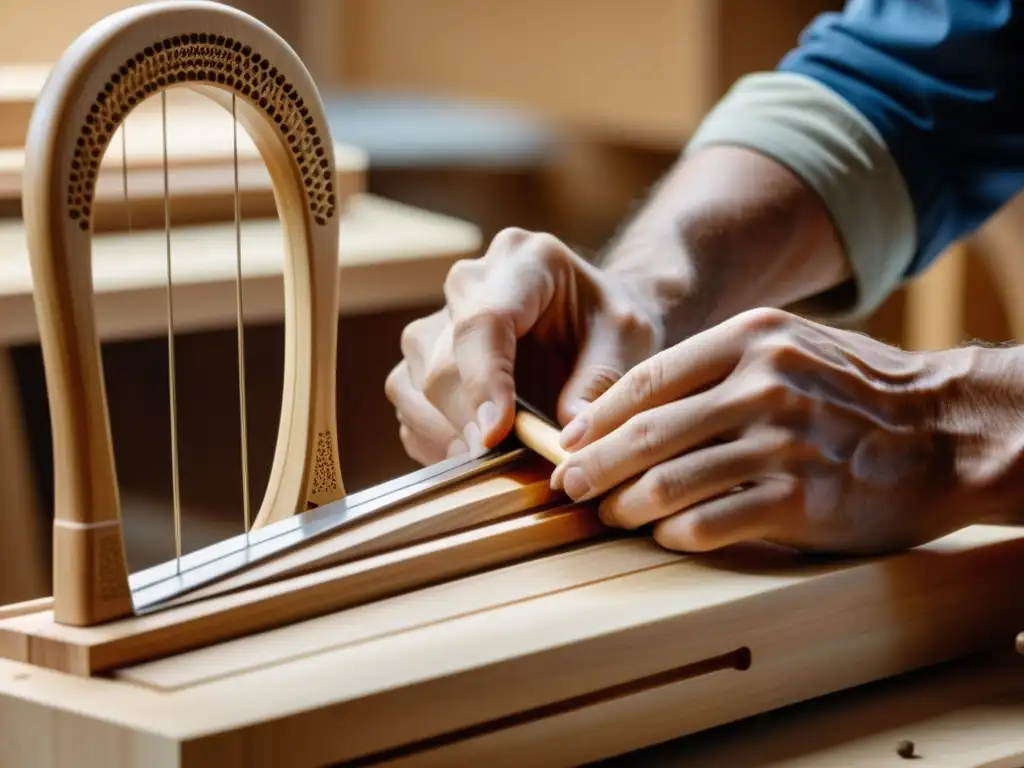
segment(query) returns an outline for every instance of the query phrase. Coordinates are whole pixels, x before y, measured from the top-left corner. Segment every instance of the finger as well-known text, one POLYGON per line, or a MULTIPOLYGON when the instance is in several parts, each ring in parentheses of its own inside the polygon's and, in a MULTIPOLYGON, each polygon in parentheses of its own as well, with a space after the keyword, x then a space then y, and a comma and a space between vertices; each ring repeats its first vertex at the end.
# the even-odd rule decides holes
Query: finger
POLYGON ((632 418, 622 426, 596 441, 569 455, 552 473, 551 484, 553 489, 562 490, 575 501, 584 501, 604 493, 633 477, 739 427, 747 420, 745 403, 722 397, 718 390, 708 390, 697 395, 649 410, 632 418))
POLYGON ((459 434, 452 425, 426 399, 423 394, 414 387, 409 374, 409 366, 403 362, 396 366, 386 380, 385 388, 389 401, 395 406, 399 421, 428 444, 435 446, 436 450, 443 452, 449 444, 459 434))
MULTIPOLYGON (((608 312, 596 317, 578 356, 573 372, 560 393, 557 416, 561 424, 566 424, 579 414, 584 407, 598 398, 619 380, 628 371, 653 352, 655 341, 655 331, 652 325, 645 322, 633 312, 614 313, 608 312)), ((573 447, 564 443, 562 447, 573 447)))
POLYGON ((469 453, 469 449, 464 440, 461 437, 456 439, 448 446, 446 454, 447 458, 455 458, 453 457, 464 455, 469 453))
POLYGON ((746 318, 733 319, 695 335, 672 347, 648 358, 634 366, 603 394, 585 408, 562 432, 563 447, 577 449, 599 439, 620 427, 637 414, 692 395, 727 378, 742 358, 748 330, 746 318))
POLYGON ((785 445, 785 434, 779 430, 774 437, 754 438, 749 437, 707 447, 657 465, 633 481, 616 488, 599 506, 600 519, 608 526, 633 529, 675 514, 744 485, 757 482, 787 459, 793 450, 785 445))
POLYGON ((512 427, 515 413, 515 393, 514 372, 517 341, 531 329, 552 302, 557 286, 566 286, 572 278, 567 248, 552 237, 511 230, 495 238, 483 259, 473 262, 462 262, 451 270, 445 284, 445 294, 452 319, 454 354, 467 403, 477 422, 485 445, 490 448, 505 437, 512 427))
POLYGON ((706 552, 742 542, 765 540, 783 528, 786 519, 791 517, 792 508, 799 503, 799 486, 793 478, 782 477, 767 479, 751 487, 728 493, 661 520, 655 524, 653 534, 655 540, 666 549, 689 552, 706 552))
POLYGON ((408 365, 410 378, 417 390, 422 388, 427 363, 430 358, 435 343, 445 325, 449 322, 447 306, 436 312, 408 324, 403 330, 400 341, 400 345, 404 360, 408 365))
POLYGON ((425 440, 406 426, 402 424, 399 434, 404 450, 413 460, 424 466, 429 466, 443 460, 446 455, 446 448, 440 447, 425 440))
POLYGON ((422 391, 425 398, 459 434, 463 431, 467 423, 473 420, 475 414, 466 397, 464 388, 454 356, 451 324, 446 324, 435 341, 423 380, 422 391))

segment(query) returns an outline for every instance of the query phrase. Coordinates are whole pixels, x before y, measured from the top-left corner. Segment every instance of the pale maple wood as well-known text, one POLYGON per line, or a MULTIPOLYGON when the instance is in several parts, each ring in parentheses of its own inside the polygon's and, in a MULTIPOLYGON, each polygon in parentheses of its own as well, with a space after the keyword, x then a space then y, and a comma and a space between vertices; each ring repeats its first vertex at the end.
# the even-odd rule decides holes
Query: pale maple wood
POLYGON ((1024 660, 1001 651, 943 664, 722 727, 715 732, 685 738, 635 757, 635 765, 670 765, 674 768, 703 768, 707 766, 742 766, 746 768, 843 766, 938 765, 965 768, 1019 768, 1024 762, 1024 660), (897 745, 906 740, 913 742, 915 759, 907 761, 897 756, 897 745))
MULTIPOLYGON (((234 125, 228 112, 198 92, 179 88, 167 91, 167 148, 172 220, 174 226, 234 220, 234 125)), ((110 147, 101 164, 96 179, 93 231, 99 233, 164 227, 163 126, 159 99, 148 99, 137 106, 110 139, 110 147), (129 199, 125 199, 126 180, 129 199)), ((29 116, 50 68, 0 67, 0 202, 20 199, 25 158, 24 141, 29 116), (5 145, 4 135, 12 136, 5 145)), ((238 189, 243 218, 278 218, 272 180, 256 145, 244 130, 238 130, 238 189)), ((365 191, 367 159, 364 151, 335 142, 334 189, 339 210, 344 210, 351 196, 365 191)))
POLYGON ((0 150, 23 147, 25 137, 33 106, 50 70, 49 66, 27 63, 0 65, 0 150))
MULTIPOLYGON (((264 500, 254 523, 258 527, 343 495, 335 422, 338 215, 332 197, 329 207, 309 210, 306 200, 323 199, 312 191, 312 176, 321 177, 309 138, 318 129, 323 167, 333 168, 333 147, 316 87, 292 50, 273 31, 244 14, 215 2, 146 4, 109 16, 81 35, 58 61, 36 103, 27 137, 23 204, 53 427, 55 464, 54 579, 55 618, 64 624, 89 625, 131 614, 116 478, 93 307, 90 242, 92 187, 75 180, 96 164, 87 151, 72 166, 70 148, 93 147, 101 155, 112 132, 102 121, 115 122, 124 115, 99 111, 101 121, 91 130, 88 123, 109 92, 115 109, 119 67, 129 60, 144 61, 173 28, 184 34, 221 35, 252 47, 239 55, 238 68, 252 68, 256 79, 271 60, 280 75, 265 86, 264 96, 285 111, 298 108, 283 84, 304 100, 303 117, 295 118, 300 139, 294 154, 272 118, 238 89, 238 119, 259 149, 273 181, 285 239, 285 388, 277 447, 264 500), (68 185, 78 185, 78 198, 64 202, 68 185)), ((232 90, 220 83, 199 84, 194 80, 188 84, 229 109, 232 90)), ((138 66, 137 93, 163 91, 154 67, 138 66)), ((196 47, 189 72, 212 70, 220 63, 212 49, 196 47)))
MULTIPOLYGON (((362 193, 353 198, 339 225, 341 246, 337 258, 338 314, 344 316, 430 305, 443 300, 443 278, 455 260, 476 257, 482 246, 481 230, 473 224, 362 193)), ((110 233, 97 235, 92 239, 94 303, 98 334, 103 341, 151 337, 166 334, 166 270, 163 231, 130 234, 110 233)), ((176 332, 190 332, 233 328, 236 322, 235 297, 234 227, 230 223, 175 227, 172 236, 176 332)), ((278 322, 285 316, 284 291, 285 252, 279 220, 244 221, 242 227, 245 322, 255 324, 278 322)), ((10 345, 36 342, 39 337, 24 223, 0 221, 0 343, 10 345)))
POLYGON ((514 425, 514 429, 520 441, 529 448, 552 464, 556 466, 568 457, 568 452, 560 446, 560 433, 550 425, 535 415, 525 410, 521 410, 516 413, 514 425))
POLYGON ((961 656, 1005 642, 1024 611, 1024 597, 1017 588, 1024 573, 1024 532, 1010 527, 974 526, 907 553, 875 559, 812 563, 774 548, 750 547, 696 558, 668 552, 644 537, 618 537, 385 599, 225 643, 115 670, 113 678, 82 678, 18 662, 0 662, 0 725, 13 736, 0 747, 44 766, 65 723, 74 722, 77 738, 111 766, 143 766, 155 754, 168 755, 167 766, 313 766, 373 755, 404 765, 468 765, 581 764, 961 656), (749 649, 749 666, 735 652, 749 649), (145 744, 137 755, 124 744, 145 744))

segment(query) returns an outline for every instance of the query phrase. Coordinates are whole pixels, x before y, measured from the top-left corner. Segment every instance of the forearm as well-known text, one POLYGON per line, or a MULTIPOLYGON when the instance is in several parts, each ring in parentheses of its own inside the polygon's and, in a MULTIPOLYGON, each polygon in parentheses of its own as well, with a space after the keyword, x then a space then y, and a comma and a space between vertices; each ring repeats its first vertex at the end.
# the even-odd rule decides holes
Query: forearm
POLYGON ((742 79, 703 121, 683 158, 608 255, 605 268, 613 271, 627 267, 636 275, 647 270, 658 279, 667 269, 665 262, 673 262, 678 285, 674 301, 662 302, 669 312, 670 337, 679 338, 753 306, 784 306, 830 320, 850 320, 868 315, 900 284, 917 247, 917 221, 913 203, 896 162, 872 122, 827 87, 807 77, 786 73, 764 73, 742 79))
POLYGON ((816 192, 791 170, 761 153, 733 146, 710 146, 684 158, 668 173, 649 201, 607 251, 604 270, 633 285, 650 297, 651 306, 665 325, 667 346, 740 312, 758 306, 786 306, 845 284, 849 287, 850 269, 829 214, 816 192))

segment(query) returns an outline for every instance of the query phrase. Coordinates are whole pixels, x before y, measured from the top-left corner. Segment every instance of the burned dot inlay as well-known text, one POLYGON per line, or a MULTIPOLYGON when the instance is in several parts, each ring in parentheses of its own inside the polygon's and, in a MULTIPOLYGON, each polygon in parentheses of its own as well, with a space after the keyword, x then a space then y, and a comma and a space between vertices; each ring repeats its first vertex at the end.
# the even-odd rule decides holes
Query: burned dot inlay
POLYGON ((89 230, 93 184, 81 185, 82 169, 90 180, 95 177, 102 154, 123 116, 142 100, 173 84, 183 82, 209 82, 224 85, 267 115, 278 127, 292 151, 296 168, 300 170, 307 203, 315 221, 322 226, 335 215, 335 198, 327 181, 330 177, 317 128, 297 90, 268 59, 236 40, 220 35, 194 32, 170 37, 154 42, 124 61, 98 91, 79 130, 71 162, 68 215, 84 230, 89 230))

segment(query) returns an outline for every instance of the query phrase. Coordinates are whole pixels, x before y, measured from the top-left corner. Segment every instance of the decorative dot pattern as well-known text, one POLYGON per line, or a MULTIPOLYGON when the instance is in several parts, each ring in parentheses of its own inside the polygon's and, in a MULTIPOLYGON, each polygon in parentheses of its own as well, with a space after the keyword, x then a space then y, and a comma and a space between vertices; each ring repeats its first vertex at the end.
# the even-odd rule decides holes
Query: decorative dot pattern
POLYGON ((330 432, 318 432, 311 496, 334 491, 338 489, 338 480, 335 470, 333 458, 333 438, 330 432))
POLYGON ((220 35, 191 33, 170 36, 153 43, 126 60, 111 74, 91 105, 77 136, 68 178, 67 197, 68 215, 84 230, 89 230, 95 186, 100 160, 113 134, 131 109, 148 97, 176 84, 190 82, 218 84, 227 88, 264 112, 278 127, 293 156, 303 182, 308 209, 316 222, 324 226, 336 213, 332 173, 324 145, 326 135, 321 134, 301 95, 272 62, 240 41, 220 35))

